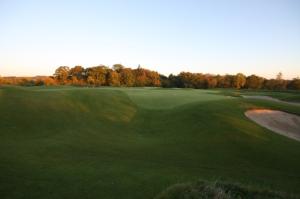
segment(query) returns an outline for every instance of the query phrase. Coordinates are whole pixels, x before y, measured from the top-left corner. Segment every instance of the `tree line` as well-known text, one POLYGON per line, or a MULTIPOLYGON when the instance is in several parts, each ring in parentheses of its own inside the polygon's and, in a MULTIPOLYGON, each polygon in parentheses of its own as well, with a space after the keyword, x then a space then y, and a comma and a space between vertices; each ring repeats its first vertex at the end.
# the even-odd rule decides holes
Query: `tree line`
POLYGON ((135 86, 140 87, 138 86, 160 87, 160 76, 157 72, 142 68, 140 66, 136 69, 127 68, 119 64, 116 64, 111 68, 103 65, 99 66, 92 67, 84 69, 82 66, 76 66, 72 68, 66 66, 62 66, 56 69, 54 74, 54 78, 58 84, 86 85, 93 86, 125 86, 130 87, 135 86))
POLYGON ((0 84, 6 84, 27 86, 52 85, 63 85, 86 86, 113 86, 136 87, 155 87, 178 88, 202 88, 200 89, 216 88, 254 89, 283 90, 287 89, 300 90, 300 79, 296 78, 292 80, 286 80, 282 78, 282 73, 280 73, 273 79, 268 79, 252 74, 254 75, 247 76, 241 73, 234 75, 217 75, 198 73, 182 72, 177 75, 170 74, 169 76, 165 76, 157 72, 146 69, 139 66, 135 69, 129 68, 120 64, 116 64, 110 67, 103 65, 85 68, 81 66, 76 66, 71 68, 67 66, 61 66, 56 69, 53 76, 41 77, 0 77, 0 84))
POLYGON ((179 74, 174 76, 172 74, 167 77, 161 77, 162 86, 165 87, 191 88, 200 88, 204 89, 211 88, 223 88, 246 89, 256 89, 279 90, 284 90, 289 89, 296 90, 300 90, 300 79, 296 78, 292 80, 284 80, 282 77, 282 73, 278 73, 275 79, 267 79, 253 74, 249 76, 245 76, 244 74, 240 73, 233 75, 215 75, 198 73, 182 72, 179 74))

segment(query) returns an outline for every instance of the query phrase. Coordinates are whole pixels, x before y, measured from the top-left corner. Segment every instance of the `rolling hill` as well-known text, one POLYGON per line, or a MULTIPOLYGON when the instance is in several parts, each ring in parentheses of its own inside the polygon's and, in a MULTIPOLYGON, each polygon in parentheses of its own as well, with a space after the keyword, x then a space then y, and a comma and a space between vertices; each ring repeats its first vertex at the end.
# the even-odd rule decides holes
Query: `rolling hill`
POLYGON ((288 138, 274 133, 250 121, 243 113, 248 109, 260 107, 280 110, 300 115, 300 107, 268 101, 229 96, 218 90, 178 89, 143 88, 82 88, 66 87, 0 87, 0 198, 6 199, 32 198, 75 198, 129 198, 152 198, 172 184, 194 181, 201 179, 209 181, 218 180, 243 184, 257 188, 263 188, 295 194, 300 194, 300 142, 288 138))

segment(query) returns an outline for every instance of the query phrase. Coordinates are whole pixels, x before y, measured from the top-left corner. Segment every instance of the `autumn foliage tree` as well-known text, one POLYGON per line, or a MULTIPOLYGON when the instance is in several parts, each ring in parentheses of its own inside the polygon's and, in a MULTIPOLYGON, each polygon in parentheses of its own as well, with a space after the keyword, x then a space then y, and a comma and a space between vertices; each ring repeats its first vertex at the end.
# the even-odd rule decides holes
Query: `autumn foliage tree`
POLYGON ((107 75, 107 85, 110 86, 120 86, 120 77, 118 72, 113 70, 108 70, 107 75))
POLYGON ((54 77, 58 83, 62 84, 66 84, 69 76, 70 68, 67 66, 61 66, 55 70, 54 77))
POLYGON ((214 76, 210 75, 208 75, 206 76, 207 88, 215 88, 217 85, 217 80, 214 76))
POLYGON ((133 70, 129 68, 122 68, 119 72, 120 84, 123 86, 131 87, 135 85, 135 76, 133 70))
POLYGON ((135 78, 135 86, 145 86, 147 85, 147 81, 146 70, 140 67, 138 67, 138 68, 134 70, 135 78))
POLYGON ((102 86, 106 85, 106 79, 108 67, 104 66, 97 66, 95 67, 87 68, 86 74, 87 78, 87 83, 90 85, 98 86, 102 86))
POLYGON ((157 87, 161 85, 160 81, 160 77, 159 73, 153 71, 147 70, 146 69, 147 85, 148 86, 157 87))
POLYGON ((47 77, 43 79, 44 85, 47 86, 52 86, 57 84, 54 78, 52 77, 47 77))
POLYGON ((253 74, 253 75, 247 77, 246 80, 246 88, 255 89, 259 89, 263 87, 264 79, 264 78, 257 76, 253 74))
POLYGON ((223 88, 233 88, 234 86, 234 76, 232 75, 225 74, 227 75, 221 76, 219 75, 217 79, 218 81, 218 86, 216 87, 223 88))
POLYGON ((243 88, 245 86, 246 82, 246 76, 244 74, 240 73, 236 74, 233 78, 233 87, 237 89, 243 88))
POLYGON ((6 84, 28 86, 39 86, 43 85, 47 86, 56 85, 96 86, 104 86, 145 87, 157 87, 180 88, 195 88, 199 89, 218 88, 250 89, 258 89, 281 90, 289 89, 300 90, 300 79, 296 78, 292 80, 284 80, 281 72, 273 79, 268 79, 255 75, 246 76, 242 73, 238 73, 235 75, 225 74, 227 75, 218 75, 186 72, 182 72, 177 75, 170 74, 169 76, 166 76, 139 66, 135 69, 129 68, 120 64, 116 64, 110 67, 102 65, 86 68, 81 67, 83 66, 74 66, 72 69, 67 66, 61 66, 56 69, 54 75, 49 77, 0 77, 0 85, 6 84))

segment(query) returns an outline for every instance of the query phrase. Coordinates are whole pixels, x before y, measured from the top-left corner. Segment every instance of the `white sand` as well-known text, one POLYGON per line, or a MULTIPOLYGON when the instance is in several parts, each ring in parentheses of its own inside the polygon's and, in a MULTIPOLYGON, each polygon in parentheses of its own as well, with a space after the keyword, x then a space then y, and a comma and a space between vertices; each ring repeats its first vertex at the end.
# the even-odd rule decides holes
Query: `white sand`
POLYGON ((258 109, 256 110, 250 110, 245 112, 245 115, 250 119, 262 126, 270 130, 293 139, 300 141, 300 116, 295 115, 280 111, 264 109, 258 109))

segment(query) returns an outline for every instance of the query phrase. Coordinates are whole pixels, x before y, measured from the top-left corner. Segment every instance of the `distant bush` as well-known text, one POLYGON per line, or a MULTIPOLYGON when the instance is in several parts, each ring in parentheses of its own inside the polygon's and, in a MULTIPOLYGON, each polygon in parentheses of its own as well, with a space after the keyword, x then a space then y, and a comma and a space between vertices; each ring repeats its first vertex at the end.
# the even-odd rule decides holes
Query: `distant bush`
POLYGON ((234 184, 220 182, 210 183, 203 181, 200 181, 193 183, 177 184, 170 187, 158 195, 155 199, 299 199, 299 196, 294 196, 269 190, 258 190, 249 188, 234 184))
POLYGON ((290 89, 300 90, 300 79, 298 78, 297 78, 293 79, 293 80, 289 82, 288 87, 290 89))
POLYGON ((19 81, 19 85, 24 86, 34 86, 35 85, 35 81, 32 79, 24 78, 19 81))
POLYGON ((47 77, 41 80, 42 82, 43 80, 43 85, 47 86, 56 85, 57 84, 55 80, 54 79, 50 77, 47 77))

